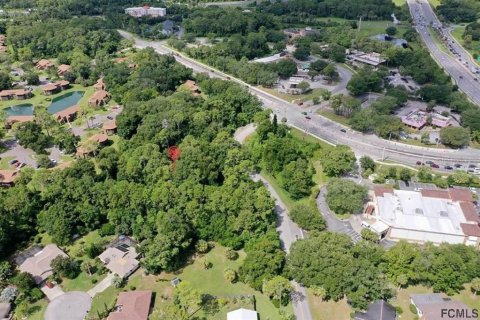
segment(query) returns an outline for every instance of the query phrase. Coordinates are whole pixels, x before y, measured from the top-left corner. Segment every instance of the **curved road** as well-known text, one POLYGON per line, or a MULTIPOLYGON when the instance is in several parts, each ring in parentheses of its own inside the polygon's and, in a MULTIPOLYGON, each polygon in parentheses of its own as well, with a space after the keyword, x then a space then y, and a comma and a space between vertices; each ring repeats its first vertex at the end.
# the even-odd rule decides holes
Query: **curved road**
POLYGON ((142 48, 151 47, 161 54, 173 54, 178 62, 198 72, 205 73, 212 77, 231 80, 243 85, 263 102, 265 108, 269 108, 280 117, 288 118, 288 124, 306 132, 333 145, 342 144, 350 146, 357 156, 367 155, 378 160, 388 159, 400 163, 412 166, 418 161, 431 160, 441 165, 457 163, 467 164, 480 162, 480 150, 468 148, 459 150, 429 148, 416 146, 412 146, 382 139, 374 135, 363 134, 349 129, 342 125, 317 114, 310 114, 311 121, 301 114, 305 109, 270 94, 202 63, 185 56, 165 46, 161 41, 149 41, 136 37, 129 33, 119 30, 120 34, 124 37, 134 40, 136 48, 142 48), (339 131, 344 129, 346 132, 339 131))

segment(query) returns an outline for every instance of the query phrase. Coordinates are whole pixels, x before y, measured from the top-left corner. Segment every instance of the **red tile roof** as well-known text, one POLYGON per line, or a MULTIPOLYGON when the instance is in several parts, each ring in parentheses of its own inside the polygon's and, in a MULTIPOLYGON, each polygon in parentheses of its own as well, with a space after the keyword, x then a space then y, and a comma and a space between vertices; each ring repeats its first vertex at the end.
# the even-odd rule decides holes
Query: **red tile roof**
POLYGON ((0 170, 0 183, 9 184, 14 182, 18 176, 18 174, 19 172, 15 170, 0 170))
POLYGON ((380 197, 378 196, 382 196, 386 193, 390 193, 393 194, 393 188, 388 186, 374 186, 374 192, 375 196, 380 197))
POLYGON ((45 85, 41 88, 45 91, 53 91, 58 89, 58 86, 57 85, 53 83, 50 83, 45 85))
POLYGON ((464 234, 468 236, 473 236, 480 237, 480 228, 478 224, 472 224, 462 223, 460 224, 464 234))
POLYGON ((450 197, 453 201, 465 201, 472 202, 473 200, 472 194, 469 190, 459 189, 455 189, 451 188, 453 189, 449 189, 450 197))
POLYGON ((471 202, 460 202, 460 206, 465 217, 467 221, 478 222, 480 221, 478 212, 477 211, 473 203, 471 202))
POLYGON ((120 292, 116 304, 116 310, 110 313, 107 320, 147 320, 150 308, 152 293, 151 291, 131 291, 127 292, 120 292))
POLYGON ((446 190, 434 190, 424 189, 420 191, 423 197, 437 198, 444 199, 450 199, 450 196, 448 191, 446 190))

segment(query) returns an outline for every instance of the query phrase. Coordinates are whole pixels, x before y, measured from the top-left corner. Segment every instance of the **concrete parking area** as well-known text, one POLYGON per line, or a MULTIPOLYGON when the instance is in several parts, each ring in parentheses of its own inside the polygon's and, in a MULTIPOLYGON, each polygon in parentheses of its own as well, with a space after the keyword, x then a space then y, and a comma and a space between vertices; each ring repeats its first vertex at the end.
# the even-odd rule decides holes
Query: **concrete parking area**
POLYGON ((403 181, 398 181, 398 183, 400 190, 417 191, 424 189, 427 189, 434 190, 439 188, 434 184, 430 183, 413 182, 411 181, 407 183, 403 181))

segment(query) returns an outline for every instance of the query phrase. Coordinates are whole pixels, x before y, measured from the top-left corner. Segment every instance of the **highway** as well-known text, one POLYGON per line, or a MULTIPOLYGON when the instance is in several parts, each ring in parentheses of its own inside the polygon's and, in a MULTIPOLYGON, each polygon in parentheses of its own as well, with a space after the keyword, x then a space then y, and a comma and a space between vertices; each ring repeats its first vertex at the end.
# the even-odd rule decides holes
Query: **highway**
POLYGON ((388 160, 413 167, 417 161, 424 162, 428 160, 433 161, 442 167, 447 164, 451 165, 457 163, 461 164, 465 167, 472 163, 477 164, 480 160, 480 150, 469 148, 458 150, 420 147, 383 139, 371 134, 363 134, 350 129, 340 124, 314 113, 309 113, 308 118, 301 112, 309 112, 309 110, 281 99, 222 72, 174 51, 158 41, 148 41, 134 36, 124 31, 118 30, 122 36, 134 40, 136 48, 153 47, 159 54, 172 54, 178 62, 190 68, 195 72, 205 73, 212 77, 234 81, 245 87, 263 103, 264 107, 271 109, 281 120, 284 116, 287 120, 287 124, 334 145, 342 144, 350 146, 357 156, 368 155, 376 160, 388 160))
POLYGON ((476 66, 468 52, 453 39, 448 29, 443 27, 427 0, 407 0, 408 5, 417 30, 427 47, 433 57, 453 79, 461 91, 465 93, 473 103, 480 105, 480 82, 476 79, 478 75, 472 72, 472 67, 476 66), (443 46, 439 40, 442 36, 439 36, 437 42, 432 36, 429 31, 429 27, 439 30, 446 40, 446 44, 443 46))

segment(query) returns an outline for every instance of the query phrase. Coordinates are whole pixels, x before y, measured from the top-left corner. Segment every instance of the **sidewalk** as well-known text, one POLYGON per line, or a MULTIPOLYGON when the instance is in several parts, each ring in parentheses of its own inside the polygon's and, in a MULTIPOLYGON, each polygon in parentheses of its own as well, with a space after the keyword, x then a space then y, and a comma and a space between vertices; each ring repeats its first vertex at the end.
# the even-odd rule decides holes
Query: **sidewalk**
POLYGON ((88 291, 87 294, 91 297, 93 298, 97 293, 100 293, 106 290, 112 283, 114 276, 114 274, 110 273, 106 276, 106 277, 93 288, 88 291))

